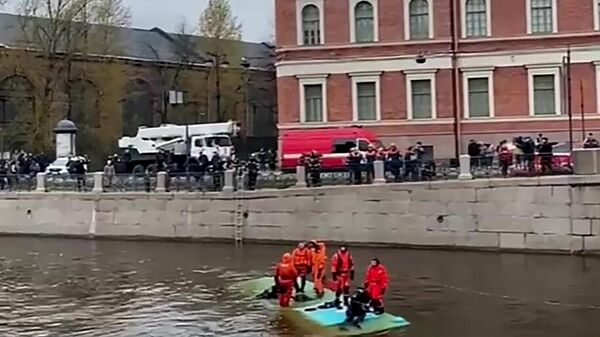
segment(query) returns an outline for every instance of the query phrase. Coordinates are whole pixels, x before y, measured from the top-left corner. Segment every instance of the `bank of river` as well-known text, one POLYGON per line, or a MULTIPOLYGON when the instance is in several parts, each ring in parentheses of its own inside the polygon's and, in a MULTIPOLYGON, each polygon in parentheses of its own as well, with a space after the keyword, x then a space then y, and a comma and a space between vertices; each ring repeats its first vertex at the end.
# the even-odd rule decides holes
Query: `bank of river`
MULTIPOLYGON (((0 239, 0 336, 105 336, 109 337, 160 336, 168 337, 217 336, 306 336, 302 332, 273 312, 266 311, 259 302, 245 299, 227 288, 234 282, 256 275, 261 275, 287 246, 246 245, 240 251, 227 244, 102 241, 5 237, 0 239)), ((600 259, 578 257, 387 249, 353 248, 354 255, 361 268, 375 255, 388 264, 391 275, 391 289, 386 303, 389 310, 404 316, 414 324, 406 330, 393 335, 410 337, 522 337, 587 337, 596 335, 600 309, 589 306, 600 306, 600 259)))

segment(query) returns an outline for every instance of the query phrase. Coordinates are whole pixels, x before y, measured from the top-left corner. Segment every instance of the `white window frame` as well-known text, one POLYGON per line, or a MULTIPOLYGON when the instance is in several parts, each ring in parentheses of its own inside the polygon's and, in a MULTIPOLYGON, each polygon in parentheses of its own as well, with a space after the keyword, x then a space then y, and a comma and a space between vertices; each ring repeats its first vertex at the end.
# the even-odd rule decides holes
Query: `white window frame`
MULTIPOLYGON (((413 0, 404 0, 404 26, 405 40, 411 40, 410 33, 410 2, 413 0)), ((432 39, 434 38, 434 23, 433 2, 434 0, 427 0, 428 4, 428 8, 429 38, 432 39)))
MULTIPOLYGON (((558 16, 557 12, 558 8, 557 0, 552 0, 552 33, 557 33, 558 29, 558 16)), ((531 4, 531 0, 526 0, 526 11, 527 34, 532 34, 532 19, 531 4)))
POLYGON ((436 76, 437 70, 417 70, 415 71, 405 71, 407 98, 407 119, 410 120, 420 121, 435 120, 437 117, 437 103, 436 76), (412 84, 411 82, 417 80, 429 80, 431 87, 431 103, 432 109, 431 114, 431 118, 427 119, 421 119, 423 118, 415 119, 413 117, 412 90, 412 84))
POLYGON ((597 108, 597 112, 600 113, 600 61, 595 61, 593 63, 595 67, 595 72, 596 94, 597 108))
MULTIPOLYGON (((486 35, 484 36, 490 37, 492 34, 491 28, 492 23, 491 8, 491 0, 486 0, 486 35)), ((462 38, 467 38, 466 15, 466 2, 469 0, 461 0, 461 23, 462 21, 461 34, 462 38)), ((477 38, 476 36, 472 38, 477 38)))
POLYGON ((594 24, 594 29, 598 31, 599 29, 600 31, 600 19, 599 15, 600 5, 598 1, 599 0, 592 0, 593 2, 593 7, 592 5, 593 10, 594 24))
POLYGON ((374 39, 372 42, 379 42, 379 32, 378 9, 378 0, 349 0, 349 11, 350 33, 350 39, 351 43, 356 43, 356 39, 355 14, 355 8, 358 3, 365 1, 370 3, 373 7, 373 28, 374 30, 373 35, 374 39))
POLYGON ((462 69, 463 73, 463 95, 464 117, 466 119, 487 119, 494 118, 495 114, 494 89, 494 68, 474 68, 470 69, 462 69), (488 82, 488 96, 489 112, 489 116, 485 117, 470 117, 469 94, 469 87, 468 83, 469 79, 480 79, 482 78, 487 78, 488 82))
POLYGON ((349 75, 352 80, 352 94, 353 116, 353 122, 373 122, 381 120, 381 99, 380 82, 381 72, 370 72, 368 73, 350 73, 349 75), (362 120, 358 120, 358 98, 357 85, 360 83, 372 83, 375 82, 376 106, 376 119, 372 121, 362 120))
POLYGON ((316 6, 319 10, 319 19, 320 41, 320 45, 325 44, 325 40, 324 19, 325 18, 324 11, 324 0, 296 0, 296 19, 297 41, 298 46, 314 46, 312 45, 304 45, 303 27, 303 23, 302 12, 305 6, 310 5, 316 6))
POLYGON ((327 106, 327 81, 328 75, 322 75, 298 76, 299 91, 300 103, 300 123, 305 124, 320 124, 327 123, 328 119, 327 106), (307 85, 322 85, 322 121, 318 122, 306 122, 305 89, 303 88, 307 85))
POLYGON ((534 81, 533 79, 535 75, 554 75, 554 83, 555 105, 556 112, 554 114, 558 116, 562 114, 561 94, 562 92, 560 64, 552 65, 528 66, 528 94, 529 116, 536 118, 548 117, 550 115, 535 115, 534 85, 534 81))

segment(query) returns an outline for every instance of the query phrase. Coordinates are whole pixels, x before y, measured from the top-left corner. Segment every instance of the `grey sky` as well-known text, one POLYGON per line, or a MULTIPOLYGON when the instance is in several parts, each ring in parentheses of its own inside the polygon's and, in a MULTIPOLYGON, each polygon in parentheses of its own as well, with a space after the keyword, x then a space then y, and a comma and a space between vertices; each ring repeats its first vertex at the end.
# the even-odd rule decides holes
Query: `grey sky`
MULTIPOLYGON (((169 31, 176 31, 176 27, 185 19, 189 28, 197 29, 199 15, 208 2, 208 0, 125 0, 125 3, 131 7, 133 16, 133 26, 143 28, 151 28, 156 26, 169 31)), ((274 33, 274 0, 229 0, 234 13, 243 24, 244 36, 244 40, 260 42, 272 40, 274 33)), ((11 5, 19 1, 17 0, 8 0, 11 5)), ((11 6, 6 9, 11 10, 11 6)))

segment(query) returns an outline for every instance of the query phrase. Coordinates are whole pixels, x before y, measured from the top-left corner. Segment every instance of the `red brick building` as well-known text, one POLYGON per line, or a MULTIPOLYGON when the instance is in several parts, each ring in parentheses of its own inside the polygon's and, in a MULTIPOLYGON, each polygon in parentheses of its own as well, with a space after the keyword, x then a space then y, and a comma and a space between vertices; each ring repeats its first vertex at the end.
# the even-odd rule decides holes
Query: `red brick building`
POLYGON ((574 140, 582 139, 581 110, 584 110, 585 130, 600 130, 600 25, 599 21, 600 0, 276 0, 276 33, 278 49, 277 75, 279 112, 279 130, 341 126, 362 125, 375 131, 385 143, 393 142, 406 146, 420 140, 435 147, 435 157, 447 158, 465 150, 469 139, 474 138, 494 143, 518 135, 534 135, 541 132, 558 141, 568 141, 569 135, 566 72, 563 62, 569 45, 571 50, 571 87, 574 140))

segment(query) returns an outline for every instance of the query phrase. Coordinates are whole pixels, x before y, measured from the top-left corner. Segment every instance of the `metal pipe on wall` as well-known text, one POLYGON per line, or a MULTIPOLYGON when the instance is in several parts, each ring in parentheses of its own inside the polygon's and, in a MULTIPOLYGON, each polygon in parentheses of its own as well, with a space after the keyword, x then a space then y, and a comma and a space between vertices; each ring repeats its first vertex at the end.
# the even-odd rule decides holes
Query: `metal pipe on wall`
POLYGON ((458 34, 458 22, 457 15, 458 11, 456 7, 458 1, 454 0, 449 0, 450 6, 450 17, 451 39, 452 72, 452 106, 454 118, 454 137, 455 157, 457 161, 460 156, 462 151, 461 148, 462 143, 461 128, 461 119, 459 101, 460 75, 458 65, 458 43, 459 39, 458 34))

